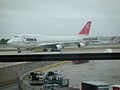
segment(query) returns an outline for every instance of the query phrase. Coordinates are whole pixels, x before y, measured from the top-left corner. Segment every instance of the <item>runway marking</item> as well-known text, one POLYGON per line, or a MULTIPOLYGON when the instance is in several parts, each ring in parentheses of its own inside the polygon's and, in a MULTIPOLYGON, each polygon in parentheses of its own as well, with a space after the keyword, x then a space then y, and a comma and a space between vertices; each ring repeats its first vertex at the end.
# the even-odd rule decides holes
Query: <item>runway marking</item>
POLYGON ((34 71, 43 71, 57 66, 67 63, 71 62, 69 61, 64 61, 50 65, 40 68, 33 70, 34 71))

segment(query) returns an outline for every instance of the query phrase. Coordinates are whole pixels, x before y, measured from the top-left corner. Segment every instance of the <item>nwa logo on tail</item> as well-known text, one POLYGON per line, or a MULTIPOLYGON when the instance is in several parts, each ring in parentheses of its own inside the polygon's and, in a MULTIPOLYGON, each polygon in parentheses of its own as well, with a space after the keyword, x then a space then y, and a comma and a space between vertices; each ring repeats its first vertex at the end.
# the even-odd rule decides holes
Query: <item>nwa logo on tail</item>
POLYGON ((88 35, 89 34, 92 22, 90 21, 89 20, 83 28, 82 29, 80 33, 79 31, 79 35, 88 35))

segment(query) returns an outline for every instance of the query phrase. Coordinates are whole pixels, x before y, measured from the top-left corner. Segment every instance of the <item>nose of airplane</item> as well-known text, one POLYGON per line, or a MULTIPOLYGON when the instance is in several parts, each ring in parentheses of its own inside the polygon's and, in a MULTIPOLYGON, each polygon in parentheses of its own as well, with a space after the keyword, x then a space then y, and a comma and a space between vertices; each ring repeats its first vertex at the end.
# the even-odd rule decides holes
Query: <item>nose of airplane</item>
POLYGON ((12 41, 10 40, 6 43, 9 45, 13 44, 12 43, 12 41))

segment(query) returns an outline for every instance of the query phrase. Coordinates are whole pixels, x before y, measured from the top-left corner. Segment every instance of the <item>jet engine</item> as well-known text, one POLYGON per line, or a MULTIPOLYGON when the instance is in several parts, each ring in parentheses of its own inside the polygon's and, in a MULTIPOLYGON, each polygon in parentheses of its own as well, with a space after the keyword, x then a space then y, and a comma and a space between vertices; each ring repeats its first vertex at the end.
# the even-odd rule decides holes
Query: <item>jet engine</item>
POLYGON ((55 48, 56 50, 60 50, 64 47, 61 45, 56 45, 55 48))
POLYGON ((86 47, 86 44, 84 43, 79 43, 78 46, 79 48, 86 47))

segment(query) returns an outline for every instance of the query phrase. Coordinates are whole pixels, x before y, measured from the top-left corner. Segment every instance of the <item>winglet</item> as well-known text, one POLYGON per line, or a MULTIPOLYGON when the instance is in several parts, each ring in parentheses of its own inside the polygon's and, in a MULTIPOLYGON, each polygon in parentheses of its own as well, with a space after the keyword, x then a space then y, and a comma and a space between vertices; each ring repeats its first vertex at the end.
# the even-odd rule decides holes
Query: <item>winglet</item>
POLYGON ((90 21, 89 20, 79 33, 79 35, 88 35, 89 34, 92 22, 90 21))

